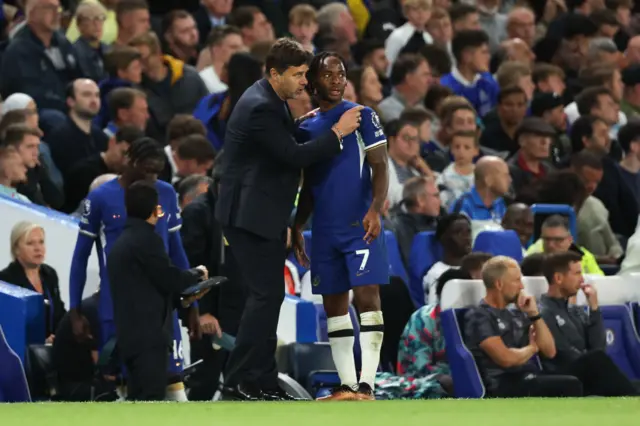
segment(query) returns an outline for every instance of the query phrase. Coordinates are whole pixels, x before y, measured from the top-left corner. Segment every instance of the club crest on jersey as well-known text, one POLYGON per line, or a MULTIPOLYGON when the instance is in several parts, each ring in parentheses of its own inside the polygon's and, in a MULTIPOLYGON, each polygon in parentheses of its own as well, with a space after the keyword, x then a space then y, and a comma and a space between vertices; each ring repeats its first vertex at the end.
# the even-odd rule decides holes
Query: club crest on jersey
POLYGON ((371 118, 373 126, 377 129, 380 129, 381 127, 381 123, 379 117, 376 112, 372 112, 371 114, 371 118))
POLYGON ((83 200, 82 216, 86 217, 90 216, 91 212, 91 201, 88 199, 83 200))
POLYGON ((160 218, 164 217, 165 214, 161 205, 157 205, 157 217, 160 218))

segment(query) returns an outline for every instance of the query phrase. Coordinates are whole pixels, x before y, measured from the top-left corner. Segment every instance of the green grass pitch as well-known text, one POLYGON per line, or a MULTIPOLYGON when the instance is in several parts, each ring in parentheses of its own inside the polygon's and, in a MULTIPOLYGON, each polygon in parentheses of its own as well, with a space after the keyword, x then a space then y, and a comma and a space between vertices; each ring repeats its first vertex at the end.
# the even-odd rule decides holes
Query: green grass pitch
POLYGON ((585 426, 589 425, 606 426, 640 426, 640 398, 586 398, 580 399, 462 400, 388 401, 364 402, 322 402, 246 403, 221 402, 209 403, 70 403, 0 404, 0 424, 8 426, 108 426, 170 426, 194 425, 237 426, 339 426, 343 425, 426 426, 432 425, 461 426, 585 426))

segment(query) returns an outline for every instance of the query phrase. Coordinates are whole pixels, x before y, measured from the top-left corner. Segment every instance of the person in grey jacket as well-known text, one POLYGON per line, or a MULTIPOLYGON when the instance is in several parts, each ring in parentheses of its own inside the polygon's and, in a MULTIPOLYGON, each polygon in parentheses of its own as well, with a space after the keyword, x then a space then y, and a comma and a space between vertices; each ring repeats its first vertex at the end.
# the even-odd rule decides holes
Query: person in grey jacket
POLYGON ((543 263, 543 272, 549 284, 549 291, 540 298, 541 315, 553 336, 556 348, 556 355, 551 359, 542 357, 544 370, 552 373, 573 375, 582 382, 585 395, 611 396, 637 395, 637 391, 632 383, 604 351, 607 344, 603 319, 599 309, 597 291, 593 286, 584 283, 581 267, 581 256, 577 253, 569 251, 547 255, 543 263), (581 288, 584 293, 590 306, 588 314, 581 306, 569 305, 569 299, 575 296, 581 288))

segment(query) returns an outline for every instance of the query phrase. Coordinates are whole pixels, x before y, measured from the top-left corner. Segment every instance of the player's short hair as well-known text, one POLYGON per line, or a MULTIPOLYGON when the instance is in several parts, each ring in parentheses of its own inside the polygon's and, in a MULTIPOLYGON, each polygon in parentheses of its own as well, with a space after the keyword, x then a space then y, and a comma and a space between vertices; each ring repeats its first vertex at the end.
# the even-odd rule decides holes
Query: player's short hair
POLYGON ((121 87, 113 90, 107 95, 107 103, 109 111, 109 114, 112 120, 117 120, 118 116, 118 111, 124 109, 130 109, 133 105, 137 97, 140 98, 146 99, 147 97, 145 93, 141 90, 129 87, 121 87))
POLYGON ((542 265, 542 271, 549 285, 554 285, 554 277, 557 272, 562 274, 567 273, 572 263, 581 262, 582 256, 574 251, 567 251, 565 252, 547 254, 543 260, 542 265))
POLYGON ((272 46, 265 60, 265 69, 267 74, 269 74, 271 69, 275 69, 278 74, 283 74, 289 67, 298 67, 310 63, 313 57, 311 53, 304 49, 301 44, 294 40, 289 38, 280 38, 272 46))
POLYGON ((338 53, 334 52, 329 52, 325 51, 318 54, 314 56, 310 63, 309 68, 306 74, 307 80, 307 84, 306 89, 310 96, 314 96, 315 92, 315 88, 314 84, 318 81, 323 64, 326 59, 331 57, 339 59, 342 63, 346 72, 347 68, 346 62, 338 53))
POLYGON ((496 282, 502 278, 509 268, 514 267, 519 267, 515 260, 506 256, 495 256, 487 261, 482 268, 482 279, 485 286, 488 289, 494 288, 496 282))
POLYGON ((141 60, 141 54, 136 48, 129 46, 114 46, 110 51, 105 54, 104 63, 106 72, 112 77, 117 77, 119 70, 124 70, 129 67, 131 63, 137 60, 141 60))
POLYGON ((170 121, 167 127, 167 143, 174 143, 186 137, 194 134, 199 135, 206 136, 207 132, 206 128, 202 122, 191 115, 187 114, 176 114, 170 121))
POLYGON ((144 181, 137 181, 128 186, 125 191, 125 205, 128 218, 134 218, 146 220, 151 217, 158 207, 159 196, 154 184, 144 181))
POLYGON ((205 136, 198 134, 191 134, 179 140, 178 144, 175 150, 178 157, 184 160, 195 160, 199 164, 203 164, 215 160, 216 154, 215 150, 209 141, 205 136))
POLYGON ((136 140, 131 144, 127 153, 129 160, 129 164, 132 165, 139 161, 154 160, 160 160, 165 161, 166 158, 164 150, 161 144, 154 139, 149 137, 144 137, 136 140))
POLYGON ((15 147, 17 150, 24 140, 26 136, 34 136, 40 138, 42 137, 42 133, 40 129, 29 126, 26 124, 14 124, 7 127, 4 131, 2 142, 2 145, 15 147))
POLYGON ((524 276, 544 276, 543 268, 543 264, 546 254, 544 253, 534 253, 527 256, 522 260, 521 265, 521 271, 524 276))
POLYGON ((465 255, 461 260, 460 269, 470 274, 472 271, 476 271, 481 270, 485 263, 493 257, 493 255, 488 253, 482 252, 475 252, 465 255))

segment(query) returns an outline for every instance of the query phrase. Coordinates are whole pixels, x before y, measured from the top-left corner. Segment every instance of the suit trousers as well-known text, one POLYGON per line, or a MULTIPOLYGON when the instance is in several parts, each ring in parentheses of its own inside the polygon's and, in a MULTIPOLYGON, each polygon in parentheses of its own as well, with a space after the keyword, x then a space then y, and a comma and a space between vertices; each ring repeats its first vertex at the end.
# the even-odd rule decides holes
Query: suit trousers
POLYGON ((166 391, 168 380, 169 350, 165 347, 159 347, 157 348, 147 348, 135 355, 124 358, 124 364, 126 369, 127 383, 127 400, 134 401, 161 401, 165 400, 166 391))
POLYGON ((266 239, 243 229, 232 227, 224 227, 224 234, 228 241, 234 257, 241 270, 241 282, 247 297, 236 338, 236 345, 228 360, 225 377, 225 385, 230 386, 240 385, 265 389, 277 388, 277 368, 275 358, 277 342, 277 327, 281 305, 284 299, 284 279, 283 272, 286 249, 284 233, 282 239, 266 239))

